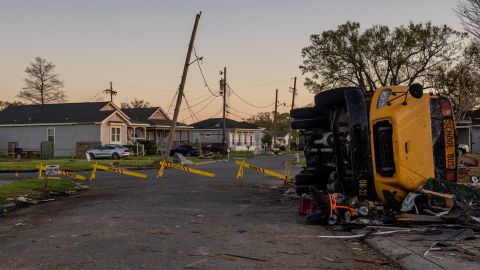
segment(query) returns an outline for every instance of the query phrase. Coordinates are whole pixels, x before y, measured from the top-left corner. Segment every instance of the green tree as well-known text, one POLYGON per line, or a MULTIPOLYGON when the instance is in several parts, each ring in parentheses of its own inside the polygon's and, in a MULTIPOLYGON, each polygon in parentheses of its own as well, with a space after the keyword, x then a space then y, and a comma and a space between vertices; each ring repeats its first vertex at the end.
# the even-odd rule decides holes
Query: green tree
POLYGON ((290 126, 290 114, 286 112, 284 113, 277 113, 277 122, 276 126, 274 125, 273 118, 274 113, 272 112, 261 112, 256 115, 250 117, 250 118, 246 119, 246 122, 254 124, 258 126, 266 128, 268 130, 273 130, 285 132, 289 132, 290 126))
POLYGON ((25 70, 28 77, 24 79, 25 85, 17 96, 22 99, 35 104, 42 104, 63 102, 66 101, 66 96, 63 90, 61 90, 64 86, 63 81, 59 79, 59 75, 54 72, 55 66, 52 62, 47 62, 46 58, 36 57, 25 70))
POLYGON ((401 26, 391 29, 387 26, 377 25, 362 31, 359 23, 349 21, 341 25, 335 30, 324 31, 323 33, 311 35, 311 45, 302 50, 303 63, 300 67, 303 74, 307 75, 305 84, 309 90, 316 93, 331 88, 342 86, 356 86, 369 91, 374 91, 378 86, 410 84, 416 81, 425 83, 430 72, 440 65, 452 61, 461 45, 459 41, 466 35, 451 29, 447 25, 435 26, 430 23, 420 24, 411 23, 407 26, 401 26))

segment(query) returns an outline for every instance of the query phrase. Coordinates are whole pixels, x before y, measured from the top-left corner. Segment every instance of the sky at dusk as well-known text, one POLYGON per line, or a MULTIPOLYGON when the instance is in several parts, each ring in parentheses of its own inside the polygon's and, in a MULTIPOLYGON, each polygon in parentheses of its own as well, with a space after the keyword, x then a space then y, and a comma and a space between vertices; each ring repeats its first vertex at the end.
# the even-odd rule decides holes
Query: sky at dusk
MULTIPOLYGON (((298 67, 302 62, 301 49, 309 44, 309 35, 334 28, 348 20, 357 21, 364 27, 380 24, 395 26, 404 24, 431 21, 435 24, 447 24, 457 30, 463 30, 454 11, 457 0, 416 0, 390 1, 386 0, 286 1, 281 0, 203 1, 130 1, 112 0, 96 1, 46 0, 42 1, 0 0, 0 92, 0 100, 13 101, 23 85, 24 69, 37 55, 46 58, 56 64, 56 70, 64 81, 68 102, 80 102, 96 100, 104 96, 100 92, 108 87, 110 80, 119 94, 113 100, 118 104, 137 98, 146 100, 167 110, 179 84, 195 16, 198 11, 202 11, 195 45, 198 56, 203 57, 202 68, 207 81, 213 91, 219 90, 220 70, 227 66, 227 80, 232 89, 251 104, 261 107, 273 104, 275 89, 279 89, 279 101, 288 105, 279 107, 280 112, 288 111, 291 101, 289 89, 293 84, 293 77, 298 76, 296 106, 304 106, 313 101, 313 97, 303 85, 304 79, 298 67)), ((221 116, 221 98, 208 99, 209 94, 196 64, 191 64, 184 93, 191 106, 207 98, 208 100, 192 108, 200 120, 214 116, 221 116)), ((229 97, 234 119, 246 118, 260 111, 273 111, 273 106, 263 109, 252 107, 233 95, 229 97)), ((191 124, 188 111, 183 110, 179 119, 191 124)))

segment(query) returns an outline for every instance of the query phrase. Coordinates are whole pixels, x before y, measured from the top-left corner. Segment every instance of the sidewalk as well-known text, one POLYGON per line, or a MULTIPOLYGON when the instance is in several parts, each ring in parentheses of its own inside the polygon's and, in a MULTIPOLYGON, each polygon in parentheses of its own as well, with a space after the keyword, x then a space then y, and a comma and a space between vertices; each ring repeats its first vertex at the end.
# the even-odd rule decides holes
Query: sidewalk
MULTIPOLYGON (((434 243, 439 241, 427 239, 434 239, 436 235, 427 235, 420 233, 414 232, 412 233, 401 233, 393 235, 377 236, 366 239, 365 242, 387 257, 393 260, 406 269, 418 269, 422 270, 429 269, 453 269, 457 270, 478 269, 480 266, 480 256, 468 253, 467 249, 462 252, 457 250, 441 251, 432 250, 426 253, 434 243)), ((480 252, 480 238, 477 237, 476 239, 459 241, 446 241, 450 244, 467 247, 473 247, 472 251, 480 252)))

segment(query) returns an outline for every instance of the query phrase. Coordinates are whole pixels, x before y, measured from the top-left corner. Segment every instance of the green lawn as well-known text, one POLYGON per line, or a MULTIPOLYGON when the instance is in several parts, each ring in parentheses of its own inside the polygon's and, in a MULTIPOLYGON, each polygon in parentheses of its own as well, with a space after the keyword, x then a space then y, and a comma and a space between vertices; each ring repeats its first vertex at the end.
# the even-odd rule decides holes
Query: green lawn
MULTIPOLYGON (((35 170, 35 167, 41 163, 51 165, 59 165, 61 170, 74 171, 85 171, 90 170, 95 162, 101 165, 116 167, 159 167, 159 161, 161 160, 159 156, 146 156, 142 157, 130 157, 126 159, 112 160, 101 159, 89 161, 85 159, 55 158, 47 160, 31 159, 23 159, 17 160, 5 159, 0 159, 0 172, 11 172, 18 171, 18 172, 35 170)), ((188 157, 195 163, 197 163, 214 160, 210 158, 188 157)))
POLYGON ((57 180, 29 179, 21 181, 3 185, 0 186, 0 204, 4 204, 7 198, 11 198, 15 199, 19 196, 27 195, 29 199, 30 198, 37 199, 47 196, 50 192, 65 192, 71 190, 75 187, 76 183, 68 180, 57 180), (47 188, 45 191, 44 188, 47 182, 47 188))
POLYGON ((91 169, 94 163, 97 162, 101 165, 119 167, 153 167, 158 166, 158 158, 155 156, 146 156, 148 157, 138 158, 137 157, 117 160, 108 160, 102 159, 89 161, 85 159, 56 158, 47 160, 31 159, 10 160, 4 159, 0 159, 0 172, 11 171, 24 171, 35 170, 35 167, 41 163, 51 165, 59 165, 61 170, 74 171, 83 171, 91 169))

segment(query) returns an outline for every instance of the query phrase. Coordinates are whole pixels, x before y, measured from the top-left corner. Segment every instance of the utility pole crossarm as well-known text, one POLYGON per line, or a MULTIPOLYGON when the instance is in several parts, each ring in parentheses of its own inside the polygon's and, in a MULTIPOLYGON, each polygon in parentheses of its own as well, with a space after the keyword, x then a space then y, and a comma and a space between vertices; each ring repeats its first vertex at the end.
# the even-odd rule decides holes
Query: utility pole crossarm
POLYGON ((106 89, 102 92, 109 94, 110 94, 110 102, 113 102, 113 98, 114 94, 116 96, 118 92, 113 90, 112 82, 110 82, 110 88, 108 89, 106 89))

